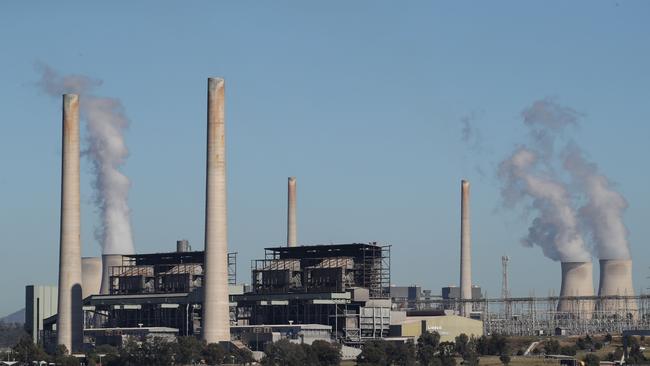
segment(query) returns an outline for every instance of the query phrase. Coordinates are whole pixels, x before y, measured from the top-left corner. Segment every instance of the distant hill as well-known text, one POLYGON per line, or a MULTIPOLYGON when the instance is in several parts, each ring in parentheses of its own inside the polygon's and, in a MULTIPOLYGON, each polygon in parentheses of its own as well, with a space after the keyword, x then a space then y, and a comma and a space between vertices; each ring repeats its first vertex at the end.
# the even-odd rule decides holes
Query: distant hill
POLYGON ((0 323, 4 323, 9 324, 13 323, 24 324, 25 322, 25 310, 24 308, 22 309, 17 311, 2 318, 0 318, 0 323))

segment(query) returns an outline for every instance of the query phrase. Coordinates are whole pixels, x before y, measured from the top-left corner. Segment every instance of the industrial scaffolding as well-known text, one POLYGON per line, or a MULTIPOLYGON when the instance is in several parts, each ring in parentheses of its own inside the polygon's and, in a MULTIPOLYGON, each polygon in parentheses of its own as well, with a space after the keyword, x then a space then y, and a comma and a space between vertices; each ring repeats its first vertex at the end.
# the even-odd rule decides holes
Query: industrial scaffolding
POLYGON ((498 334, 512 336, 569 335, 620 333, 625 330, 650 329, 650 295, 640 295, 636 296, 602 296, 560 297, 556 296, 546 297, 531 297, 465 300, 455 299, 434 299, 418 302, 418 309, 451 309, 459 311, 462 305, 468 302, 472 304, 471 317, 484 321, 484 331, 485 335, 498 334), (559 301, 568 303, 568 311, 557 311, 559 301))

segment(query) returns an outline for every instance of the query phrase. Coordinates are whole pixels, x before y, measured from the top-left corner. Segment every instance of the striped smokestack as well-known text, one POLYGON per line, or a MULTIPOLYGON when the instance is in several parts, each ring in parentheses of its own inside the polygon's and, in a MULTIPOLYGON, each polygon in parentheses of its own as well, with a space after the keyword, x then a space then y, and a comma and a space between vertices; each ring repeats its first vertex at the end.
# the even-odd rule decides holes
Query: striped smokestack
POLYGON ((61 203, 60 230, 60 245, 58 295, 57 335, 57 345, 63 345, 71 352, 80 350, 83 342, 82 283, 80 230, 80 170, 79 153, 80 149, 79 128, 79 96, 72 94, 65 94, 63 97, 62 160, 61 203))
POLYGON ((207 141, 206 187, 205 238, 205 283, 204 288, 202 333, 204 341, 211 343, 230 341, 230 327, 227 261, 227 226, 226 181, 225 134, 224 101, 224 80, 220 78, 208 78, 207 141))
POLYGON ((288 200, 287 223, 287 247, 293 247, 297 245, 297 237, 296 214, 296 177, 288 177, 288 200))
MULTIPOLYGON (((462 180, 461 185, 461 235, 460 288, 460 298, 464 300, 468 300, 472 299, 471 261, 471 240, 470 217, 470 183, 466 180, 462 180)), ((472 303, 464 303, 461 308, 461 315, 469 317, 472 309, 472 303)))

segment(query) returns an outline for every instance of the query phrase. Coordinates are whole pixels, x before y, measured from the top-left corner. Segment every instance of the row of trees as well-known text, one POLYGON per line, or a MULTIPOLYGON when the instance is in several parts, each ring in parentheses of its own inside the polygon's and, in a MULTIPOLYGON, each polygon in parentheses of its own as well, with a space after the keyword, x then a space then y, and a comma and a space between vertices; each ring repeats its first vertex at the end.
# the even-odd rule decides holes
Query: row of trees
MULTIPOLYGON (((113 366, 155 366, 192 364, 204 362, 210 365, 219 365, 225 363, 247 364, 254 361, 251 353, 248 349, 227 348, 219 344, 207 344, 194 337, 179 337, 176 342, 170 342, 162 338, 154 338, 145 342, 137 342, 131 339, 127 341, 120 349, 106 345, 99 346, 86 355, 87 365, 92 366, 98 364, 101 357, 102 365, 113 366)), ((16 360, 28 363, 37 360, 42 360, 64 366, 79 366, 79 361, 76 357, 70 356, 65 346, 58 346, 54 354, 47 354, 42 347, 35 345, 30 337, 24 337, 12 348, 13 356, 16 360)))
POLYGON ((265 350, 265 355, 260 363, 265 366, 300 366, 304 365, 321 366, 332 366, 339 365, 341 361, 340 345, 318 340, 309 345, 291 343, 288 339, 284 339, 268 345, 265 350))
POLYGON ((440 342, 440 335, 436 332, 425 332, 417 339, 417 343, 412 342, 400 343, 389 342, 382 340, 373 340, 366 343, 362 352, 356 360, 359 365, 372 365, 389 366, 393 365, 404 366, 418 365, 427 366, 451 366, 456 365, 456 357, 462 357, 464 365, 478 365, 480 355, 499 355, 502 363, 507 365, 510 361, 508 342, 505 337, 497 335, 489 337, 484 336, 476 338, 462 334, 455 338, 455 342, 440 342))

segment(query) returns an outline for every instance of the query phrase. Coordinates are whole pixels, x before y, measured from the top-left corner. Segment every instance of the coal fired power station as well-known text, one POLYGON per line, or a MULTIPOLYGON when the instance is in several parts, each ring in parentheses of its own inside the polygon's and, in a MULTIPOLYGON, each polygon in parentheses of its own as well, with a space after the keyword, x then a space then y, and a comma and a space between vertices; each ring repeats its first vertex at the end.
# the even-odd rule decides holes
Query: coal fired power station
MULTIPOLYGON (((141 342, 156 337, 171 339, 186 336, 201 338, 207 343, 227 343, 227 347, 251 347, 257 351, 264 350, 265 344, 283 338, 303 341, 309 337, 338 342, 356 350, 369 340, 383 338, 416 340, 422 331, 434 329, 453 341, 453 334, 538 336, 613 333, 628 329, 650 328, 650 295, 635 295, 627 233, 618 213, 624 205, 615 194, 598 195, 605 186, 599 176, 587 176, 589 187, 596 187, 582 207, 572 207, 571 194, 564 186, 531 172, 536 157, 530 151, 518 150, 499 172, 510 180, 508 197, 529 197, 533 208, 541 210, 528 229, 528 235, 520 242, 525 246, 541 246, 543 255, 561 266, 561 283, 552 283, 547 297, 515 297, 510 292, 508 277, 508 256, 503 256, 501 298, 489 298, 472 280, 472 249, 470 181, 460 180, 460 240, 435 248, 441 253, 452 250, 454 259, 460 243, 459 262, 447 276, 461 283, 442 288, 440 297, 414 283, 407 287, 391 283, 391 250, 407 251, 403 248, 376 241, 322 244, 298 245, 297 224, 297 179, 292 176, 287 179, 286 242, 284 236, 284 205, 278 209, 278 235, 274 244, 263 247, 263 256, 250 261, 250 283, 237 283, 237 252, 228 252, 228 237, 225 81, 220 77, 207 78, 207 121, 195 121, 206 126, 205 174, 204 249, 194 250, 187 239, 178 240, 167 250, 144 253, 134 252, 127 201, 129 180, 112 166, 112 177, 121 182, 118 229, 104 210, 101 223, 104 234, 128 228, 128 235, 104 235, 101 257, 81 257, 80 180, 80 101, 83 95, 63 94, 62 125, 61 200, 58 282, 58 311, 35 319, 35 339, 51 350, 58 344, 75 353, 90 345, 121 345, 132 336, 141 342), (596 295, 593 258, 599 258, 600 276, 596 295)), ((121 134, 118 142, 120 157, 128 153, 121 134)), ((484 266, 476 266, 475 279, 485 278, 484 266)), ((285 199, 282 183, 273 199, 285 199)), ((197 189, 203 189, 202 166, 196 174, 201 177, 197 189)), ((87 143, 101 145, 100 140, 90 138, 87 143)), ((476 235, 479 250, 485 240, 476 235)), ((82 103, 81 116, 89 114, 82 103)))

